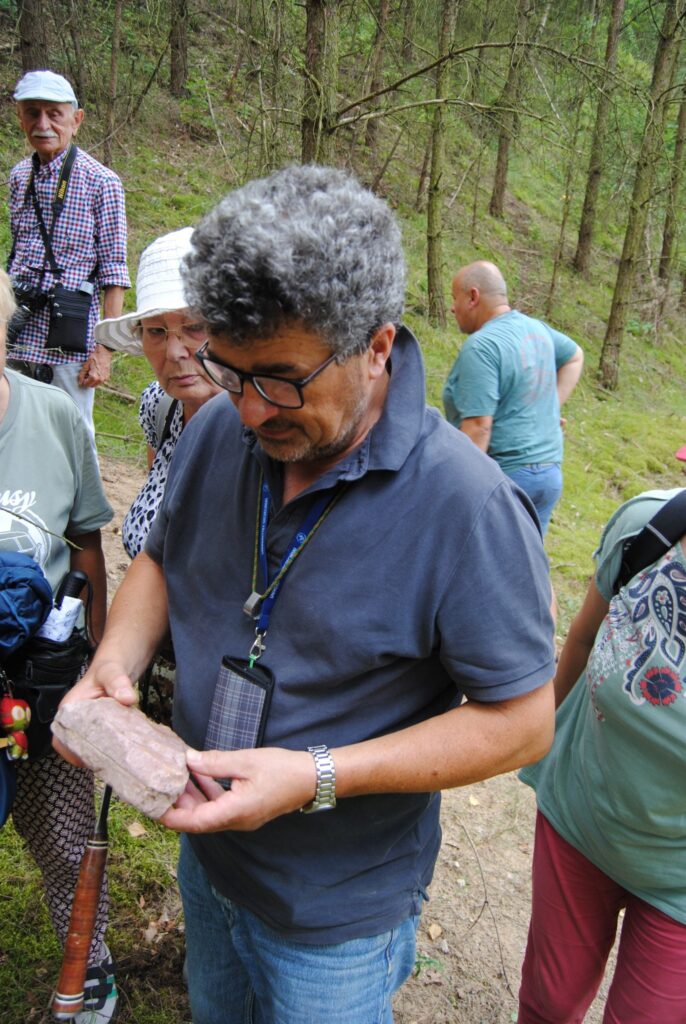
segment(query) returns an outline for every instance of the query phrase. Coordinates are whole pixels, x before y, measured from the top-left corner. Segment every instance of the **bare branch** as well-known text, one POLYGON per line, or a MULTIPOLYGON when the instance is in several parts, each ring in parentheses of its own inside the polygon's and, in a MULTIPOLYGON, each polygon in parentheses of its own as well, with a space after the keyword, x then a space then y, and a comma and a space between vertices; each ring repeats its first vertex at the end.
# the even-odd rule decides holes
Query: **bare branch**
MULTIPOLYGON (((472 101, 446 98, 442 99, 431 98, 424 100, 419 100, 380 110, 361 112, 334 125, 328 130, 332 133, 340 128, 348 127, 352 124, 363 121, 394 115, 405 110, 422 107, 449 106, 467 107, 480 112, 492 112, 492 106, 472 101)), ((518 115, 527 117, 545 124, 551 124, 550 119, 526 109, 500 106, 497 113, 514 113, 518 115)))
POLYGON ((212 104, 209 88, 205 74, 204 62, 200 62, 199 68, 205 90, 208 108, 219 146, 224 156, 227 165, 231 170, 235 178, 235 172, 232 164, 223 142, 212 104))
MULTIPOLYGON (((505 42, 490 42, 478 43, 456 49, 409 73, 390 85, 363 96, 339 109, 335 114, 336 118, 340 118, 350 110, 382 95, 395 91, 408 82, 424 75, 446 62, 453 60, 466 54, 489 49, 511 49, 514 44, 512 40, 505 42)), ((584 68, 592 68, 602 73, 606 70, 602 64, 565 52, 544 44, 530 42, 516 44, 525 49, 533 49, 559 57, 575 65, 582 74, 584 68)))

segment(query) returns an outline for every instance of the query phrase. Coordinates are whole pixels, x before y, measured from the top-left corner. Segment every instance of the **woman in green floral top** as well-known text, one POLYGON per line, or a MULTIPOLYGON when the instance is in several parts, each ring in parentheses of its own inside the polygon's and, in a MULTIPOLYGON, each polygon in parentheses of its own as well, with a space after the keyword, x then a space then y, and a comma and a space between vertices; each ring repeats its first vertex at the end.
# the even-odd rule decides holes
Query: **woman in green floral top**
POLYGON ((597 571, 562 652, 555 682, 558 707, 556 736, 552 750, 541 762, 520 772, 522 779, 537 790, 538 815, 533 868, 533 906, 520 993, 519 1024, 581 1022, 600 985, 622 911, 624 915, 616 966, 603 1017, 605 1024, 682 1024, 686 1021, 686 566, 683 539, 614 594, 626 542, 635 536, 674 492, 645 493, 621 506, 606 526, 596 555, 597 571))

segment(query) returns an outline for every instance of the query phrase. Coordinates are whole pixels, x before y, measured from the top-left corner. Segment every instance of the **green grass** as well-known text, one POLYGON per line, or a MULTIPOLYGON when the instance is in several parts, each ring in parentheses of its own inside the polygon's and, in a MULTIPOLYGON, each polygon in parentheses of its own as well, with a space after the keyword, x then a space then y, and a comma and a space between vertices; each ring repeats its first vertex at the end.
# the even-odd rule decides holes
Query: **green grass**
MULTIPOLYGON (((180 979, 183 961, 183 926, 180 902, 175 885, 178 836, 146 819, 114 799, 109 816, 110 927, 107 939, 116 956, 118 977, 125 987, 122 998, 124 1018, 137 1024, 179 1024, 191 1020, 180 979), (130 834, 140 825, 144 834, 130 834)), ((46 1024, 53 1019, 47 1009, 61 966, 61 950, 52 929, 39 882, 39 873, 9 821, 0 836, 0 905, 5 932, 0 948, 0 988, 2 992, 0 1019, 5 1024, 46 1024)))

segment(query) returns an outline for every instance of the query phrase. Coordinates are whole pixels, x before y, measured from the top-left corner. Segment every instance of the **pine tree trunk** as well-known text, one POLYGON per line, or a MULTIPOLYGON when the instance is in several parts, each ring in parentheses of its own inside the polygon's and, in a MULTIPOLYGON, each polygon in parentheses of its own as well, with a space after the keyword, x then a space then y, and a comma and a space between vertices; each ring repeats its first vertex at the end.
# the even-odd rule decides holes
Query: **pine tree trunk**
POLYGON ((43 4, 43 0, 18 0, 18 22, 22 68, 24 72, 49 66, 48 62, 46 28, 46 14, 43 4))
MULTIPOLYGON (((444 294, 442 235, 443 182, 445 159, 445 105, 439 102, 434 109, 431 143, 431 158, 428 195, 427 226, 427 253, 428 311, 430 320, 441 327, 445 327, 446 317, 444 294)), ((457 17, 458 0, 443 0, 442 15, 438 46, 439 55, 447 54, 451 49, 457 17)), ((444 100, 448 94, 450 71, 450 61, 445 61, 436 68, 436 82, 435 95, 437 100, 444 100)))
POLYGON ((187 0, 171 0, 170 11, 170 93, 177 98, 182 98, 188 94, 187 84, 188 68, 188 7, 187 0))
POLYGON ((412 62, 415 29, 417 12, 416 7, 416 0, 403 0, 402 7, 403 29, 401 54, 404 65, 408 65, 412 62))
POLYGON ((333 151, 332 119, 336 97, 338 69, 339 0, 306 0, 305 89, 301 127, 302 163, 312 162, 327 163, 331 162, 333 151))
MULTIPOLYGON (((483 57, 477 56, 471 68, 469 97, 471 102, 477 103, 482 99, 481 88, 481 79, 483 63, 483 57)), ((481 26, 479 32, 479 37, 481 42, 488 42, 495 24, 497 12, 495 16, 493 9, 490 5, 486 4, 481 15, 481 26)))
POLYGON ((74 52, 74 63, 70 64, 74 72, 74 83, 78 102, 81 107, 85 106, 88 93, 88 70, 81 41, 80 25, 82 20, 89 12, 84 10, 85 5, 74 0, 69 1, 69 12, 66 21, 74 52))
POLYGON ((608 323, 600 357, 599 376, 601 386, 614 391, 618 383, 620 354, 627 314, 633 291, 638 256, 647 221, 648 208, 660 150, 663 138, 665 98, 684 27, 683 23, 686 12, 686 0, 667 0, 661 31, 658 41, 649 96, 649 107, 637 163, 628 219, 608 323))
POLYGON ((589 272, 592 241, 600 181, 603 167, 603 151, 611 101, 613 74, 616 66, 618 41, 625 4, 625 0, 613 0, 608 31, 605 58, 605 67, 606 71, 597 104, 595 126, 592 140, 586 189, 579 230, 576 252, 573 261, 573 269, 585 275, 589 272))
POLYGON ((686 81, 683 85, 678 117, 674 152, 664 224, 662 247, 658 272, 659 279, 664 282, 667 291, 671 278, 675 244, 677 235, 679 199, 683 177, 684 152, 686 140, 686 81))
POLYGON ((118 64, 121 33, 122 11, 123 0, 115 0, 111 44, 111 53, 105 137, 103 151, 103 161, 106 166, 111 166, 112 160, 113 141, 115 128, 115 109, 117 90, 118 64))
POLYGON ((281 115, 285 97, 282 94, 282 62, 284 39, 283 27, 284 7, 284 0, 273 0, 269 8, 268 17, 269 30, 271 79, 269 90, 270 103, 272 108, 270 137, 267 141, 267 172, 275 169, 280 164, 281 126, 281 115))
POLYGON ((431 155, 431 149, 429 144, 425 150, 418 180, 417 192, 415 202, 415 210, 418 212, 422 211, 426 192, 431 155))
POLYGON ((519 90, 519 79, 520 67, 524 54, 522 43, 526 40, 526 25, 531 9, 531 0, 519 0, 517 12, 517 25, 512 47, 511 58, 506 81, 500 99, 493 109, 499 118, 500 128, 493 189, 489 205, 489 214, 502 220, 504 213, 504 200, 508 171, 510 143, 515 131, 516 115, 514 110, 519 90))
MULTIPOLYGON (((564 259, 566 233, 574 194, 578 157, 577 158, 583 110, 587 96, 586 88, 579 88, 573 106, 573 126, 570 136, 569 157, 565 177, 562 213, 558 242, 553 262, 553 266, 549 290, 544 309, 544 316, 547 320, 552 315, 559 271, 564 259)), ((596 33, 598 21, 594 18, 591 22, 591 28, 587 39, 581 43, 581 57, 585 60, 590 60, 595 50, 596 33)))
MULTIPOLYGON (((389 8, 389 0, 379 0, 377 15, 377 28, 372 49, 370 92, 374 92, 382 87, 383 75, 383 64, 389 8)), ((372 118, 367 121, 365 141, 368 148, 375 153, 378 133, 378 119, 372 118)))
POLYGON ((509 159, 510 131, 504 128, 499 137, 495 171, 494 175, 493 188, 489 205, 489 213, 494 217, 502 219, 504 215, 504 197, 506 188, 509 159))

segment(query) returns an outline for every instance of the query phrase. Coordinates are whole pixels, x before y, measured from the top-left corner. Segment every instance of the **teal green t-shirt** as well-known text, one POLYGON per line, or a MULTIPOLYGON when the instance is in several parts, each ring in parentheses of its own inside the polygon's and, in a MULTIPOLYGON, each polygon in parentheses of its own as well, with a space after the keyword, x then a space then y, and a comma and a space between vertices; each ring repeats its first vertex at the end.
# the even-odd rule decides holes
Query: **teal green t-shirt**
POLYGON ((636 534, 674 492, 653 491, 645 493, 623 505, 606 525, 597 554, 596 584, 611 606, 600 627, 584 673, 558 710, 553 750, 536 765, 523 769, 519 776, 536 790, 538 807, 560 835, 617 883, 681 923, 686 923, 686 559, 679 542, 652 566, 638 573, 615 597, 611 591, 619 569, 625 540, 636 534))
POLYGON ((458 428, 463 418, 486 416, 494 418, 488 453, 506 472, 535 463, 562 463, 563 440, 557 391, 557 370, 576 354, 577 346, 573 340, 542 322, 512 310, 489 321, 467 338, 449 375, 442 394, 447 420, 458 428))

